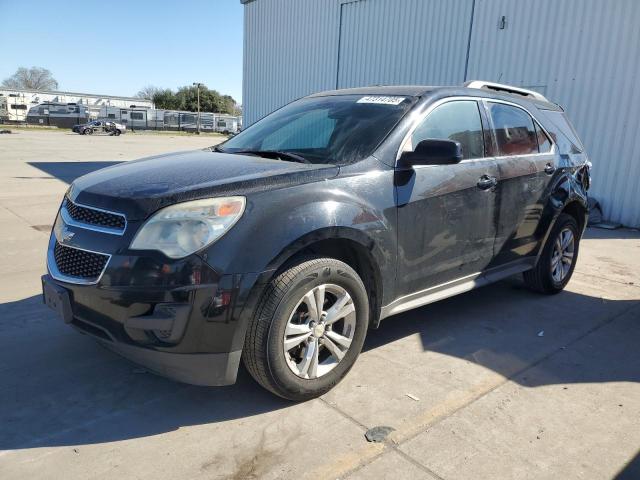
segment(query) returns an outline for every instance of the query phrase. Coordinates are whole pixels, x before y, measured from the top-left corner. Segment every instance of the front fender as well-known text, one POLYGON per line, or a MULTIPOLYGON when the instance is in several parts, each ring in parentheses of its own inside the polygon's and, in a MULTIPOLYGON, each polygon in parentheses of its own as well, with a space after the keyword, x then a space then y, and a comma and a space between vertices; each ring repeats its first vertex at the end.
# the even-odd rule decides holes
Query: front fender
POLYGON ((202 254, 203 258, 215 271, 243 278, 250 275, 256 279, 252 285, 243 285, 244 292, 232 293, 232 298, 238 296, 246 299, 234 309, 233 320, 237 321, 232 343, 233 348, 241 348, 248 323, 266 285, 277 269, 283 266, 288 259, 316 242, 329 239, 347 239, 365 248, 371 261, 376 263, 384 296, 393 295, 395 283, 395 266, 397 250, 395 225, 396 215, 393 193, 392 172, 383 172, 370 181, 353 181, 353 175, 341 178, 247 196, 247 207, 242 219, 221 239, 202 254), (379 194, 365 196, 361 190, 372 188, 379 194), (367 202, 363 198, 372 198, 374 203, 367 202))
MULTIPOLYGON (((258 193, 248 196, 245 214, 229 232, 204 252, 204 258, 210 266, 220 273, 259 273, 278 268, 285 259, 310 243, 328 238, 348 238, 358 242, 369 250, 382 271, 387 271, 391 261, 395 266, 396 244, 396 212, 394 200, 392 171, 383 171, 371 176, 369 172, 341 176, 328 180, 258 193), (377 195, 370 195, 373 190, 377 195)), ((395 277, 395 269, 390 277, 395 277)))

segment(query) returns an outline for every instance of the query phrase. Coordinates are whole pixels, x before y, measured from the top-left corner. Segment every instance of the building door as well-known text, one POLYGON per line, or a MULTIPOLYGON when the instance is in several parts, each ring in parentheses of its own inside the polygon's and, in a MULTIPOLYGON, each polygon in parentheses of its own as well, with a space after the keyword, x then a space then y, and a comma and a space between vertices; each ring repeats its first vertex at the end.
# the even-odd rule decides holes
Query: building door
POLYGON ((465 64, 473 6, 473 0, 403 0, 358 0, 350 2, 343 2, 340 7, 340 31, 336 80, 336 88, 343 88, 381 84, 403 84, 438 85, 459 84, 464 81, 465 64))

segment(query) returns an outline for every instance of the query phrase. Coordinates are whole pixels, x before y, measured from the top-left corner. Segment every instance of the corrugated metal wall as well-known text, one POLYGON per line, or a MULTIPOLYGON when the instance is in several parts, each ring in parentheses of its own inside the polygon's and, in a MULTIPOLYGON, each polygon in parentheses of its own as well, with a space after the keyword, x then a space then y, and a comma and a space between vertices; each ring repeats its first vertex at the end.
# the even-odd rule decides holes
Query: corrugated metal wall
POLYGON ((340 4, 337 0, 261 0, 247 3, 245 7, 244 32, 243 122, 247 126, 288 102, 314 92, 335 88, 337 66, 338 32, 340 4))
POLYGON ((254 0, 245 5, 244 113, 246 126, 293 99, 317 91, 342 87, 381 84, 461 84, 465 79, 481 79, 532 87, 564 106, 586 146, 594 164, 593 195, 601 201, 607 218, 631 226, 640 226, 640 138, 635 131, 640 122, 640 89, 635 89, 640 73, 640 0, 287 0, 254 0))
POLYGON ((464 72, 473 0, 256 0, 245 4, 243 119, 247 126, 289 101, 317 91, 373 84, 449 84, 462 82, 464 72), (442 22, 442 18, 455 19, 447 23, 442 22))
POLYGON ((337 87, 342 88, 375 84, 417 84, 438 85, 459 83, 463 80, 473 0, 374 0, 346 3, 341 6, 340 51, 337 87), (442 18, 454 20, 443 23, 442 18))

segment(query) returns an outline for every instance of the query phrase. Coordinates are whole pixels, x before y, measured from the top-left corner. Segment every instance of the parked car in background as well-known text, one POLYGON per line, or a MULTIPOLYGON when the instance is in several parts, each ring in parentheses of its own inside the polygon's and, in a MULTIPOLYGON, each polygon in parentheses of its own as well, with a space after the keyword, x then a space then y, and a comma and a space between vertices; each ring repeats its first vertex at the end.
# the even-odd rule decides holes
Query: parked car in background
POLYGON ((126 132, 126 126, 122 124, 106 120, 97 120, 84 124, 72 126, 73 131, 82 135, 105 134, 117 136, 126 132))
POLYGON ((260 120, 226 142, 207 151, 181 152, 117 165, 76 179, 65 195, 50 237, 47 259, 48 274, 42 277, 45 302, 67 323, 111 349, 167 377, 201 386, 234 384, 241 359, 256 382, 279 396, 298 401, 320 396, 337 384, 355 364, 369 329, 378 328, 382 319, 521 273, 530 289, 549 295, 562 291, 572 276, 587 218, 587 193, 590 183, 589 158, 563 110, 536 92, 498 84, 474 81, 462 87, 370 87, 322 92, 295 101, 260 120))

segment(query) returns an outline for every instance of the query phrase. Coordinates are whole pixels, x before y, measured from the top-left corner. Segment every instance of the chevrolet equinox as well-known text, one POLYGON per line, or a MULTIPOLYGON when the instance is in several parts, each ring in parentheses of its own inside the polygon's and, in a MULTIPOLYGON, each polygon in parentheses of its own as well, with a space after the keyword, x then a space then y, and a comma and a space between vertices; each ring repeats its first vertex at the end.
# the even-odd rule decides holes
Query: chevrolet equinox
POLYGON ((560 292, 571 278, 586 222, 590 164, 583 146, 562 108, 535 91, 475 80, 460 87, 386 86, 338 90, 314 94, 286 105, 220 145, 205 150, 162 155, 105 168, 76 179, 65 194, 48 243, 47 274, 42 277, 44 301, 69 324, 109 348, 161 375, 196 385, 234 384, 241 359, 255 381, 279 396, 298 401, 320 396, 339 382, 355 364, 369 328, 377 328, 382 319, 518 274, 535 291, 550 294, 560 292))

